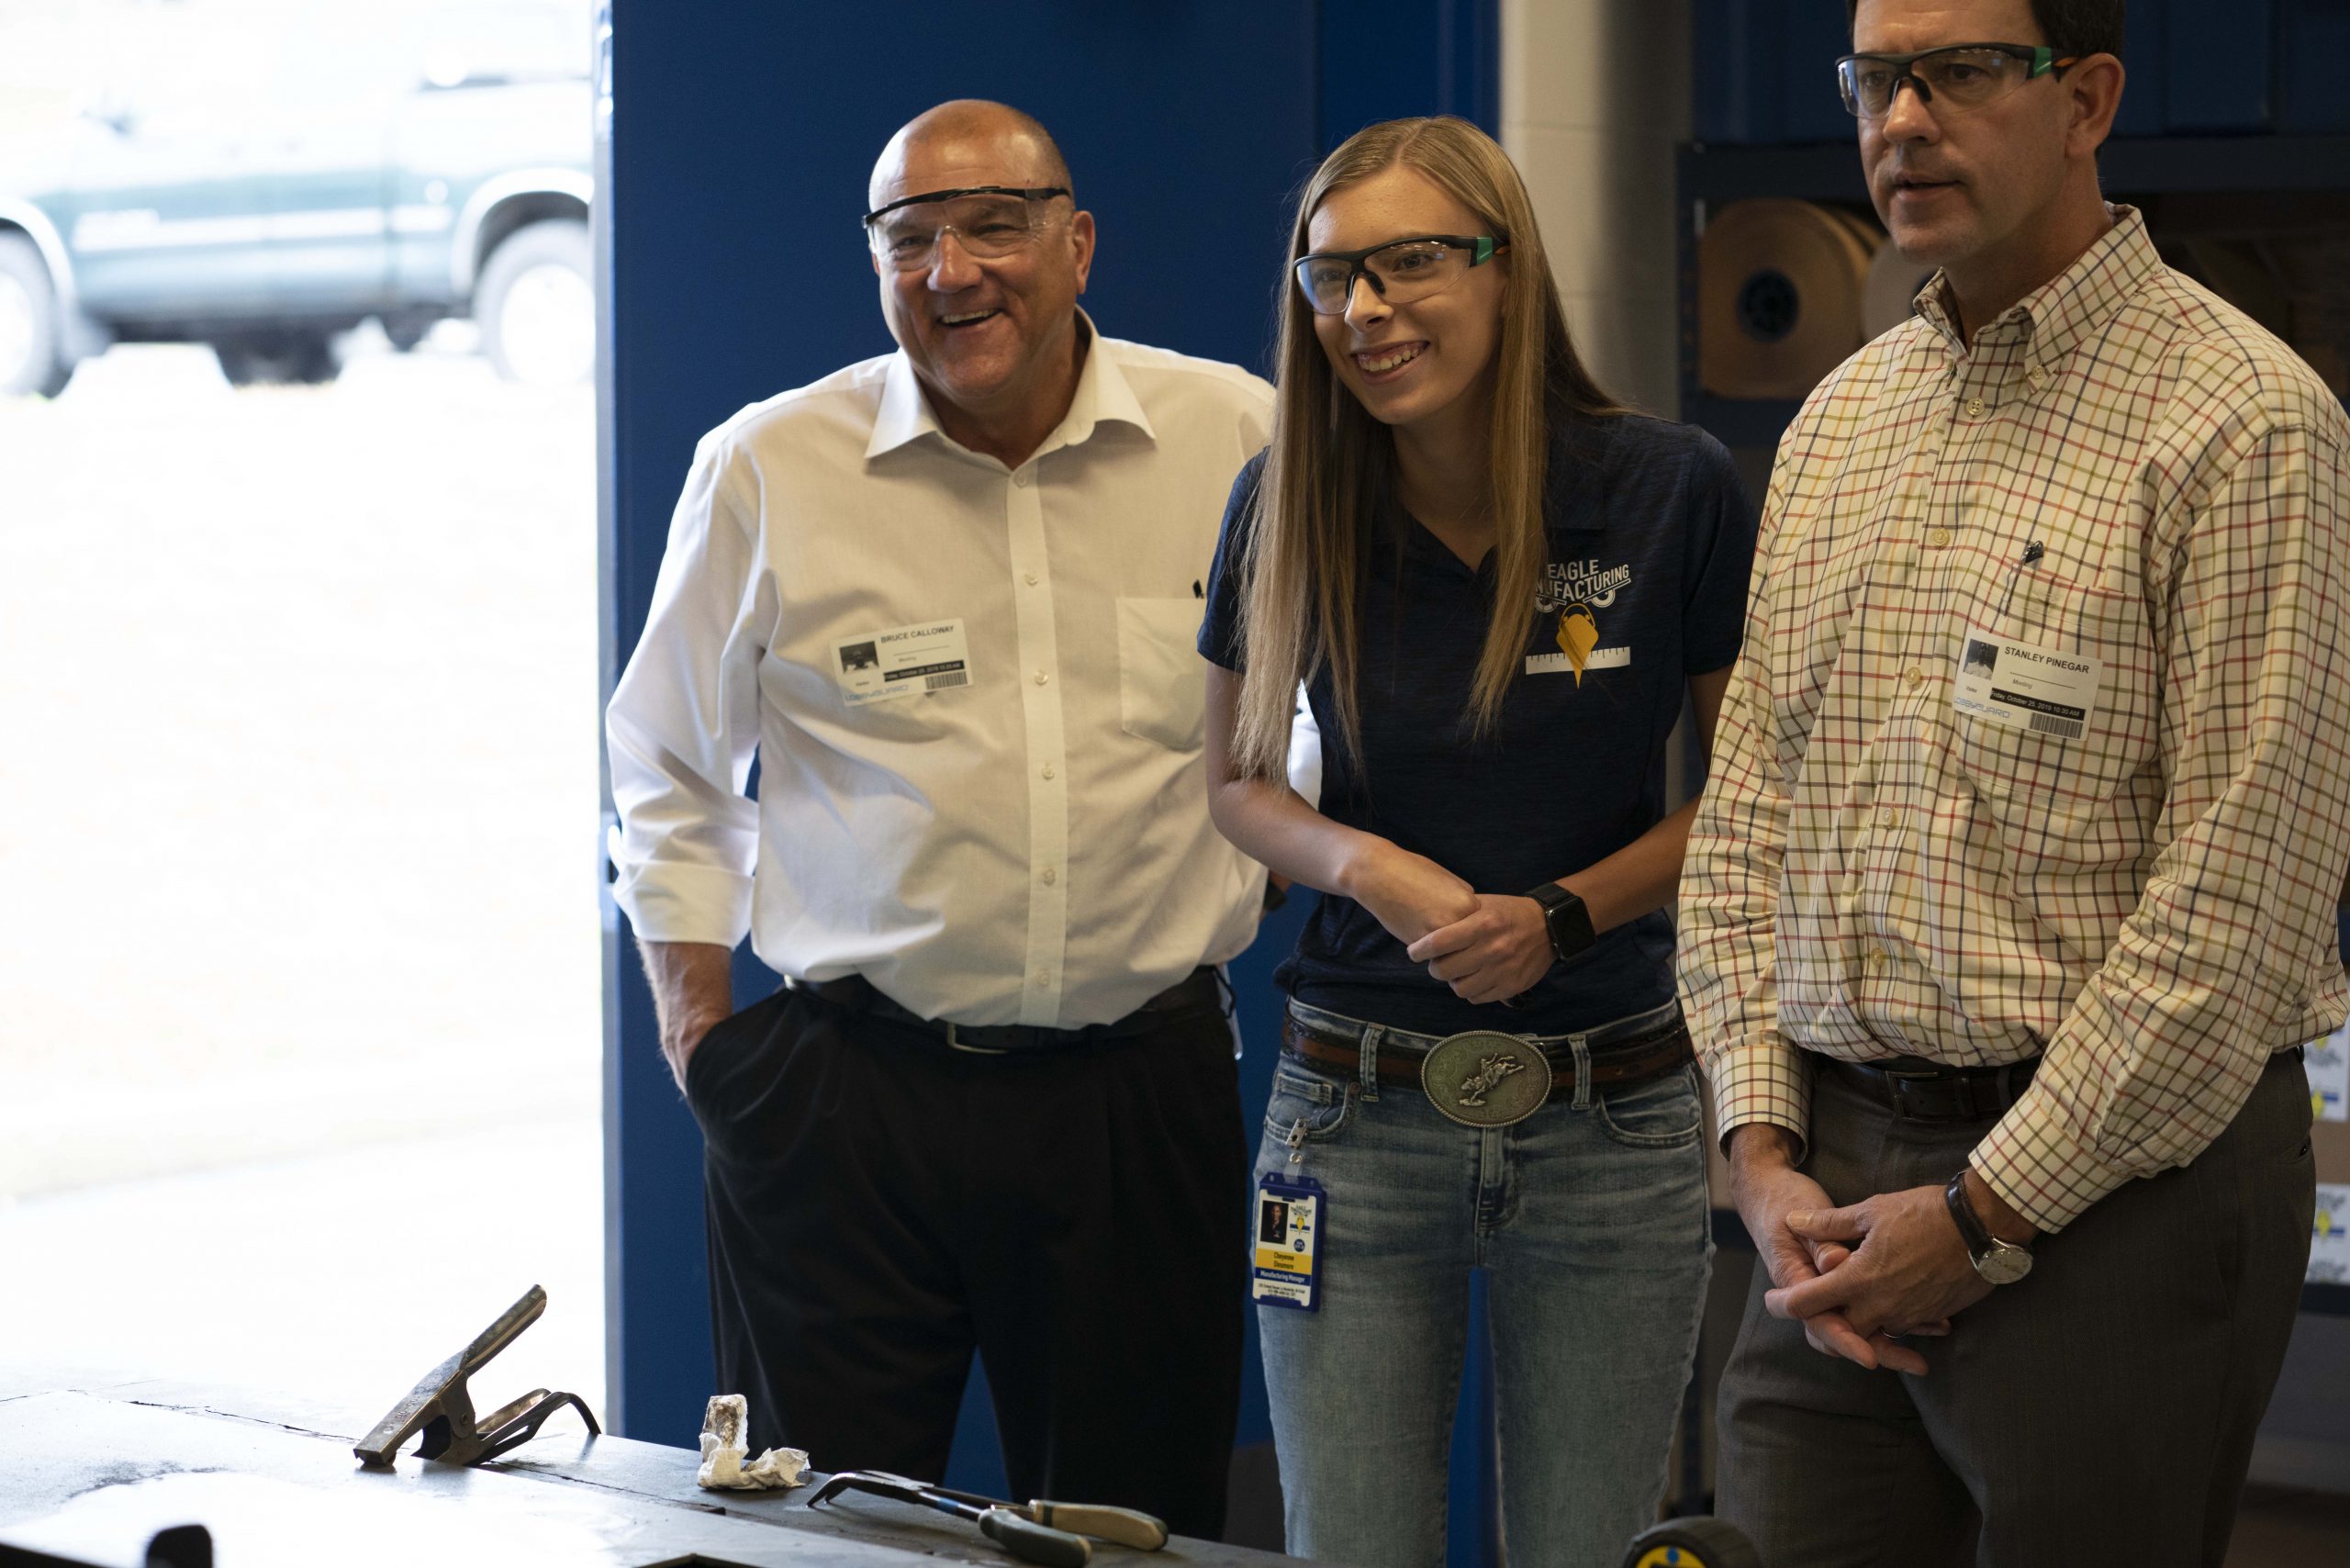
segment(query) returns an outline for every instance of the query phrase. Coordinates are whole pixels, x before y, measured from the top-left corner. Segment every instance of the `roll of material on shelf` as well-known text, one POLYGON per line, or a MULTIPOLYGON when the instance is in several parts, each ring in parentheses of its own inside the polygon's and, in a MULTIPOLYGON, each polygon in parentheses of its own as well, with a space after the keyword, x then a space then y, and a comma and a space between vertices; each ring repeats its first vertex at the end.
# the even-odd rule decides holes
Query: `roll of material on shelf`
POLYGON ((1862 312, 1863 335, 1870 341, 1908 319, 1916 294, 1937 269, 1933 264, 1908 260, 1902 255, 1888 236, 1879 241, 1863 286, 1862 312))
POLYGON ((1872 223, 1839 209, 1796 200, 1767 198, 1731 203, 1709 221, 1698 247, 1699 384, 1716 396, 1747 398, 1799 398, 1864 342, 1861 297, 1879 236, 1872 223))

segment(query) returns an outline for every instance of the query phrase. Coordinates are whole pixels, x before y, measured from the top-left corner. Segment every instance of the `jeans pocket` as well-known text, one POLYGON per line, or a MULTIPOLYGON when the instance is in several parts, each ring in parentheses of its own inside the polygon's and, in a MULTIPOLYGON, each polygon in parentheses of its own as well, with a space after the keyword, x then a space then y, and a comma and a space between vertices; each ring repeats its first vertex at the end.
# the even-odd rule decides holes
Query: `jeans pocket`
POLYGON ((1303 1124, 1303 1142, 1323 1141, 1336 1136, 1352 1116, 1356 1098, 1353 1085, 1300 1070, 1285 1061, 1276 1069, 1264 1122, 1266 1135, 1282 1140, 1300 1136, 1298 1129, 1303 1124))
POLYGON ((1701 1115, 1694 1073, 1688 1066, 1652 1079, 1606 1090, 1595 1105, 1598 1122, 1607 1137, 1620 1145, 1645 1149, 1678 1148, 1695 1143, 1701 1132, 1701 1115))

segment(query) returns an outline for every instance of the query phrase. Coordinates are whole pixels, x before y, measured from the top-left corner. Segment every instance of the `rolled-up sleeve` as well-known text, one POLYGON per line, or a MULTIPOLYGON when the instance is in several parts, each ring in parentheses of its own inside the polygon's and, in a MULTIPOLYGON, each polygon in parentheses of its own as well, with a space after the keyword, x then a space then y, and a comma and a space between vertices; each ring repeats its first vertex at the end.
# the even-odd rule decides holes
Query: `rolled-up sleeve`
POLYGON ((1743 639, 1718 717, 1708 778, 1687 841, 1678 913, 1678 980, 1684 1005, 1714 1098, 1723 1142, 1739 1126, 1759 1121, 1783 1126, 1802 1141, 1808 1137, 1809 1065, 1778 1029, 1774 935, 1791 804, 1778 768, 1771 691, 1771 633, 1766 583, 1779 506, 1777 476, 1766 500, 1747 602, 1743 639))
POLYGON ((2189 1162, 2230 1124, 2311 1002, 2309 978, 2334 965, 2334 904, 2350 853, 2350 533, 2341 436, 2320 424, 2248 435, 2205 490, 2181 508, 2176 574, 2157 628, 2165 677, 2160 734, 2167 788, 2143 895, 2052 1039, 2033 1084, 1978 1147, 1972 1161, 1989 1186, 2042 1230, 2057 1230, 2123 1182, 2189 1162))
POLYGON ((609 848, 617 874, 612 894, 641 940, 736 946, 749 930, 757 832, 756 808, 744 792, 758 738, 757 665, 763 651, 754 632, 761 554, 754 510, 740 503, 730 484, 727 443, 716 433, 700 447, 676 510, 644 631, 616 688, 606 715, 612 795, 619 820, 609 848))

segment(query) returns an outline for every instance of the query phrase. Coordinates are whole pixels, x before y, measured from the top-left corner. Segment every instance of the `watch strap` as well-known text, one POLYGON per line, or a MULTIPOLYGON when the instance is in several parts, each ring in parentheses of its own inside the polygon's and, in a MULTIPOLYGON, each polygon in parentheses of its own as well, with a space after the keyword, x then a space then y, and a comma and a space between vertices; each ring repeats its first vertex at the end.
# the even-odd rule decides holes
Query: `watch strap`
POLYGON ((1579 896, 1555 881, 1540 884, 1524 895, 1534 900, 1542 910, 1555 960, 1565 961, 1592 947, 1596 938, 1587 909, 1579 896))
POLYGON ((1971 1258, 1978 1261, 1992 1249, 1993 1238, 1974 1210, 1965 1192, 1966 1167, 1963 1166, 1944 1188, 1946 1203, 1971 1258))

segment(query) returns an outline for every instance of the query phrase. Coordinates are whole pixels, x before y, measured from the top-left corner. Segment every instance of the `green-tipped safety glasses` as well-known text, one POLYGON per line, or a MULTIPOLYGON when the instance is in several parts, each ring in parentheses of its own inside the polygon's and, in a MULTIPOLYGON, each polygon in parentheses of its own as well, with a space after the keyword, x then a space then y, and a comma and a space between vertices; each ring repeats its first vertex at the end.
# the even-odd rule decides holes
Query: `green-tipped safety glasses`
POLYGON ((1975 108, 1998 100, 2028 81, 2061 73, 2079 62, 2076 56, 2056 57, 2051 48, 2003 43, 1968 43, 1905 54, 1856 53, 1841 57, 1836 64, 1842 102, 1851 114, 1867 120, 1886 116, 1902 84, 1912 85, 1921 102, 1942 107, 1975 108))
POLYGON ((1473 237, 1432 235, 1399 239, 1360 251, 1315 253, 1299 258, 1292 265, 1301 291, 1315 313, 1339 316, 1348 308, 1357 277, 1367 277, 1379 298, 1391 305, 1408 303, 1436 294, 1456 283, 1466 272, 1507 249, 1506 241, 1489 235, 1473 237))

